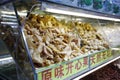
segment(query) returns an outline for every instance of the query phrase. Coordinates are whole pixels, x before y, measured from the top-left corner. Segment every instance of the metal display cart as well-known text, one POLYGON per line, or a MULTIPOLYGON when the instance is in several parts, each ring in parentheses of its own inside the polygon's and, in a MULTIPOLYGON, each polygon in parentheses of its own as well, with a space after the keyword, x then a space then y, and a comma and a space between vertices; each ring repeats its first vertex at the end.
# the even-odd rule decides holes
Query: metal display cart
MULTIPOLYGON (((17 75, 19 80, 66 80, 73 79, 75 80, 80 79, 85 76, 106 65, 120 58, 120 47, 119 49, 120 44, 120 40, 118 39, 120 35, 119 36, 120 31, 118 25, 117 27, 115 26, 120 24, 120 20, 118 16, 108 15, 92 11, 85 10, 83 9, 79 9, 63 5, 45 1, 38 1, 40 2, 36 2, 28 12, 27 10, 27 15, 23 17, 25 17, 21 22, 20 18, 22 10, 21 11, 17 10, 17 6, 14 4, 17 2, 13 2, 14 8, 14 12, 16 16, 18 26, 16 27, 12 27, 14 35, 12 37, 14 38, 12 46, 12 48, 11 50, 11 46, 8 45, 10 44, 6 44, 12 56, 15 61, 17 69, 17 75), (35 66, 32 59, 31 54, 26 38, 24 31, 24 27, 31 14, 44 14, 56 16, 59 19, 65 19, 73 21, 74 20, 75 21, 91 23, 92 26, 96 26, 95 27, 104 37, 109 43, 110 44, 110 48, 94 52, 92 52, 82 55, 70 60, 54 64, 50 65, 51 66, 36 68, 35 66), (114 37, 114 39, 113 39, 110 37, 114 37), (112 30, 112 33, 109 31, 112 30)), ((5 40, 1 40, 4 42, 6 43, 5 40)), ((78 32, 77 31, 76 28, 74 31, 78 32)))

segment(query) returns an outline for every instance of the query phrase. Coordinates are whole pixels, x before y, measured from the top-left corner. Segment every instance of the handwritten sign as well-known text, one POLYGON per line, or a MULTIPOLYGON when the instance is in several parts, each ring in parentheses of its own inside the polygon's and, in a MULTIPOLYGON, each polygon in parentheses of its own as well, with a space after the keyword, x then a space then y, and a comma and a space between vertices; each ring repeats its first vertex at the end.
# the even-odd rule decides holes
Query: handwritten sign
POLYGON ((61 64, 61 65, 54 68, 48 69, 44 71, 38 73, 38 80, 62 80, 77 73, 86 69, 88 69, 88 56, 86 57, 84 57, 80 59, 78 59, 74 61, 69 62, 65 64, 61 64))
POLYGON ((108 51, 104 51, 90 56, 90 61, 91 67, 93 67, 102 63, 111 58, 112 56, 111 50, 106 50, 108 51))
POLYGON ((38 78, 38 80, 62 80, 66 79, 66 78, 71 76, 79 72, 79 73, 85 70, 89 69, 89 58, 90 60, 90 66, 93 67, 105 61, 106 60, 107 60, 112 56, 111 51, 112 50, 105 50, 107 51, 103 51, 95 54, 92 54, 89 56, 84 57, 79 59, 79 58, 75 60, 62 64, 62 62, 59 66, 55 66, 48 69, 42 70, 44 71, 39 71, 37 72, 38 78))

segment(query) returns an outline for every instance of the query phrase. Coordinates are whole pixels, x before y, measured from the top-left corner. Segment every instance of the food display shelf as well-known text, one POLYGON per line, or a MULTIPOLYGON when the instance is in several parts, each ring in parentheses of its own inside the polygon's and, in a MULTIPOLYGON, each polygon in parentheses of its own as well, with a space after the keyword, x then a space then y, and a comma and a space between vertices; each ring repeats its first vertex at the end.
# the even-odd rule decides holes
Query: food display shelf
MULTIPOLYGON (((120 58, 120 52, 118 47, 118 50, 113 49, 114 40, 110 40, 109 36, 106 35, 111 34, 106 32, 105 31, 106 27, 113 26, 114 26, 113 29, 115 29, 114 23, 120 23, 120 19, 115 16, 111 16, 89 11, 83 10, 61 5, 42 1, 37 4, 32 5, 32 7, 28 12, 27 16, 21 16, 18 12, 17 7, 14 8, 16 15, 18 23, 18 27, 12 27, 14 32, 13 44, 15 49, 11 50, 13 59, 14 59, 17 66, 18 76, 20 80, 63 80, 76 79, 74 80, 80 79, 85 76, 106 65, 120 58), (46 55, 46 53, 44 55, 40 55, 43 54, 41 52, 38 56, 37 51, 41 50, 40 49, 43 44, 45 48, 41 49, 46 49, 46 52, 48 48, 50 49, 51 48, 54 50, 52 50, 53 53, 51 54, 55 53, 54 56, 59 53, 62 53, 53 48, 53 45, 52 47, 45 47, 48 44, 45 41, 50 40, 48 39, 44 40, 44 43, 38 47, 41 47, 34 52, 33 46, 31 44, 30 46, 30 41, 34 39, 31 36, 31 31, 33 37, 37 32, 36 28, 37 29, 41 30, 41 34, 45 32, 47 28, 44 27, 45 25, 50 26, 48 29, 48 33, 44 34, 43 38, 49 35, 49 33, 48 35, 50 29, 53 30, 53 34, 55 31, 57 34, 57 28, 51 28, 51 26, 57 25, 58 26, 62 24, 65 28, 61 28, 61 32, 59 30, 58 33, 64 33, 64 29, 65 30, 67 31, 67 27, 74 31, 71 31, 73 32, 68 31, 72 37, 69 39, 76 38, 72 40, 74 41, 73 42, 79 43, 79 39, 82 39, 80 34, 79 31, 79 27, 85 25, 82 27, 89 26, 85 28, 89 30, 90 29, 94 31, 98 30, 98 32, 100 32, 103 37, 103 38, 96 34, 99 39, 96 41, 98 41, 103 39, 108 42, 103 46, 105 47, 101 46, 98 50, 94 50, 88 51, 83 50, 84 53, 81 52, 82 54, 77 53, 77 57, 72 56, 72 58, 67 58, 67 61, 66 59, 63 54, 66 53, 67 55, 68 51, 70 53, 69 49, 66 49, 57 59, 64 57, 65 59, 66 60, 60 61, 60 62, 56 60, 56 62, 52 63, 52 61, 49 57, 47 59, 46 56, 50 56, 51 55, 46 55), (68 21, 72 21, 71 22, 70 26, 63 25, 68 21), (35 58, 39 58, 39 56, 43 56, 43 58, 44 59, 39 60, 35 58), (43 19, 43 23, 38 21, 39 19, 42 21, 43 19), (61 19, 61 23, 57 23, 56 21, 60 21, 61 19), (36 23, 36 18, 37 20, 40 24, 36 23), (89 23, 93 26, 94 26, 92 29, 89 23), (33 32, 29 29, 33 28, 33 32), (47 19, 52 21, 48 21, 46 24, 47 20, 47 19), (80 26, 76 27, 78 23, 80 26), (107 44, 110 44, 109 48, 107 44), (22 25, 19 24, 20 21, 22 25), (75 24, 74 20, 75 21, 77 22, 75 24), (41 28, 42 29, 44 30, 42 32, 41 28), (73 34, 77 34, 75 35, 73 36, 73 34), (33 54, 37 54, 37 56, 35 55, 33 54), (35 28, 36 31, 34 31, 35 28), (55 52, 53 52, 53 51, 57 51, 55 52), (72 28, 71 26, 72 23, 72 28)), ((97 48, 96 47, 94 47, 98 45, 94 44, 93 48, 97 48)), ((87 42, 83 42, 85 43, 81 43, 81 46, 83 45, 87 42)), ((80 45, 74 44, 77 46, 75 48, 80 46, 80 45)), ((79 51, 78 47, 76 51, 79 51)), ((12 19, 12 20, 16 22, 17 21, 12 19)), ((120 43, 118 39, 118 42, 115 43, 120 43)), ((63 38, 64 34, 62 34, 63 38)), ((36 42, 33 43, 37 44, 36 42)), ((118 32, 119 34, 119 29, 118 32)), ((120 35, 115 35, 118 36, 120 35)), ((101 42, 100 45, 102 44, 101 42)))

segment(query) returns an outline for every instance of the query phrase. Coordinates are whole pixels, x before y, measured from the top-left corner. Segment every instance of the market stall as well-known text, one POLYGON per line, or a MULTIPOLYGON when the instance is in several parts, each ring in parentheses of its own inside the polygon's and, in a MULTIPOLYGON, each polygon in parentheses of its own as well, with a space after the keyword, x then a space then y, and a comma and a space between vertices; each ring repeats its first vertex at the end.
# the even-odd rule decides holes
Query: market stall
MULTIPOLYGON (((37 1, 39 2, 34 2, 34 4, 29 5, 28 4, 29 8, 25 8, 25 7, 20 8, 21 3, 17 4, 16 3, 18 2, 13 2, 15 14, 17 19, 18 26, 10 27, 12 28, 7 31, 12 31, 11 34, 6 36, 13 37, 8 39, 3 37, 9 32, 4 32, 4 34, 0 37, 5 43, 8 48, 8 49, 15 61, 16 62, 19 79, 26 80, 52 80, 50 79, 57 80, 79 79, 106 65, 120 58, 120 50, 119 48, 120 44, 119 36, 120 38, 119 32, 120 34, 119 25, 120 21, 117 15, 113 15, 101 13, 94 11, 86 10, 74 7, 54 3, 50 1, 37 1), (24 11, 25 11, 26 15, 27 16, 23 15, 24 11), (9 44, 8 41, 12 41, 9 44), (24 10, 26 9, 30 9, 28 10, 24 10)), ((2 34, 3 28, 0 28, 2 34)), ((1 24, 3 24, 2 21, 1 24)))

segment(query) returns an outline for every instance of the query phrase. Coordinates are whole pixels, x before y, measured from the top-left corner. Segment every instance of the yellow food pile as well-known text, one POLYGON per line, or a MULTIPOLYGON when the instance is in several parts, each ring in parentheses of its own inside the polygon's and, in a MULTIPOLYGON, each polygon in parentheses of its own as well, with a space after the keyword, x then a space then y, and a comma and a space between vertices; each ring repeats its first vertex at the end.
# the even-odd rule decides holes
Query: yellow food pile
POLYGON ((55 63, 59 63, 60 62, 69 60, 73 58, 84 54, 90 51, 99 50, 103 50, 109 48, 107 42, 105 42, 105 41, 100 34, 98 34, 94 28, 89 24, 88 23, 70 22, 72 21, 59 20, 52 16, 48 15, 40 15, 32 14, 26 22, 25 26, 24 31, 28 44, 32 58, 33 61, 36 67, 39 67, 48 66, 55 63))

